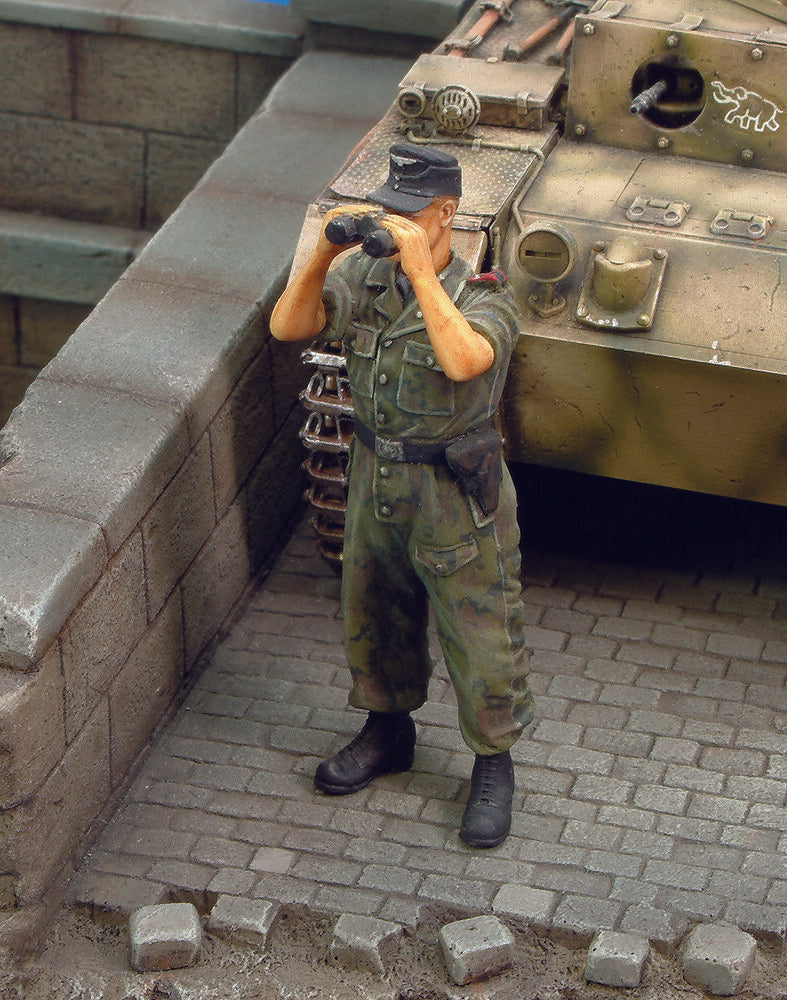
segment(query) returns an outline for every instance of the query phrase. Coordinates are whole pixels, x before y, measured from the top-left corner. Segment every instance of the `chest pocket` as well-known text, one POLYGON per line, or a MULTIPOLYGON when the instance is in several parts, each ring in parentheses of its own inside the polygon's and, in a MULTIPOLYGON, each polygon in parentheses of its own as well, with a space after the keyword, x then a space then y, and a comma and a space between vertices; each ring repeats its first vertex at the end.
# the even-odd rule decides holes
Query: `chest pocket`
POLYGON ((402 410, 408 413, 443 416, 449 416, 454 413, 455 401, 454 384, 445 374, 439 364, 433 350, 430 346, 409 341, 405 346, 397 395, 397 403, 402 410))
POLYGON ((346 364, 352 392, 367 397, 372 397, 373 391, 374 361, 378 331, 371 327, 354 322, 345 338, 346 350, 346 364))

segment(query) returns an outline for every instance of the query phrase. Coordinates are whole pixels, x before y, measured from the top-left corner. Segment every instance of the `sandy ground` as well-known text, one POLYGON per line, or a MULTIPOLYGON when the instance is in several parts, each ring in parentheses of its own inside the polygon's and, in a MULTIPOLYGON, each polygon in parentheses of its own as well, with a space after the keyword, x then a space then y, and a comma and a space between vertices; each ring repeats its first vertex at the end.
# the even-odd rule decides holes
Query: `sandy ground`
MULTIPOLYGON (((406 940, 399 957, 386 979, 337 967, 328 960, 331 920, 292 921, 285 930, 277 929, 267 952, 241 942, 232 944, 206 934, 200 962, 191 969, 144 975, 134 973, 129 966, 128 926, 97 925, 85 912, 64 909, 54 924, 42 954, 14 971, 6 969, 0 975, 0 1000, 314 1000, 521 1000, 694 1000, 706 995, 684 982, 678 962, 653 953, 639 988, 624 990, 589 984, 584 981, 585 952, 533 934, 518 934, 515 964, 508 972, 468 987, 453 987, 447 976, 437 941, 436 927, 426 928, 406 940)), ((743 1000, 787 1000, 787 958, 782 950, 760 946, 755 968, 739 997, 743 1000)))

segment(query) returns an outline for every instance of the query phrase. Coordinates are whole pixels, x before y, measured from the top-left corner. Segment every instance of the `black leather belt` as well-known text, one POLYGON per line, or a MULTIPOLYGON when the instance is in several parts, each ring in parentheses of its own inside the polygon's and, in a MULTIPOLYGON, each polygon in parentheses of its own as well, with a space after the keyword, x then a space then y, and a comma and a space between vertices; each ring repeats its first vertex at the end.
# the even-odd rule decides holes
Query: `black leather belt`
MULTIPOLYGON (((377 434, 359 421, 356 416, 354 423, 354 433, 358 440, 378 457, 391 462, 438 465, 445 464, 445 455, 446 449, 467 435, 462 435, 438 442, 419 442, 382 436, 377 434)), ((485 422, 483 429, 491 425, 485 422)), ((473 428, 474 432, 483 428, 473 428)))

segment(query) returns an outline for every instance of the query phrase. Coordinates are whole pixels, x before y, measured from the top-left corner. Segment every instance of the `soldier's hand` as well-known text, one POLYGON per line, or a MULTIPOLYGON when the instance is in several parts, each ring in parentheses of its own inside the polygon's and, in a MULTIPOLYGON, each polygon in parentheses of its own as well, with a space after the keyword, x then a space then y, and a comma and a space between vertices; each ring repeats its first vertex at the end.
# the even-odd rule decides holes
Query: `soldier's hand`
POLYGON ((369 204, 361 203, 348 203, 328 210, 323 217, 321 230, 317 246, 317 251, 331 257, 336 256, 351 247, 359 246, 362 242, 362 237, 343 244, 337 244, 329 240, 325 234, 326 228, 331 221, 341 216, 354 215, 364 215, 374 210, 369 204))
POLYGON ((427 273, 434 274, 434 265, 428 235, 425 229, 417 222, 405 216, 395 215, 383 215, 379 223, 390 231, 399 250, 399 256, 402 270, 412 282, 418 276, 427 273))

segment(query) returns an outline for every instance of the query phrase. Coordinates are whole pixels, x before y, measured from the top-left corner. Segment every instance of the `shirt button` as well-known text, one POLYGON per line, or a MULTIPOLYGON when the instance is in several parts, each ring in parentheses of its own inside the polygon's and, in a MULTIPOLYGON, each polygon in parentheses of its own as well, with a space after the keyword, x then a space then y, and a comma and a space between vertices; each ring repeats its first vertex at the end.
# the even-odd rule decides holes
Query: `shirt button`
POLYGON ((392 510, 390 506, 386 505, 380 505, 379 512, 380 516, 385 517, 390 517, 392 514, 392 510))
POLYGON ((379 473, 380 477, 386 479, 390 477, 390 469, 386 466, 381 466, 379 469, 379 473))
POLYGON ((386 415, 382 412, 378 412, 376 415, 376 421, 380 424, 384 424, 386 421, 386 415))
POLYGON ((427 357, 426 362, 427 366, 431 368, 432 366, 433 368, 435 364, 435 360, 434 358, 430 356, 431 357, 427 357))
POLYGON ((385 340, 384 339, 382 346, 386 348, 388 348, 392 346, 393 341, 389 339, 385 340))
POLYGON ((388 381, 389 381, 388 376, 387 374, 383 373, 379 376, 379 383, 382 385, 387 385, 388 381))
POLYGON ((416 313, 416 317, 420 319, 423 318, 423 314, 421 310, 418 310, 416 313))

